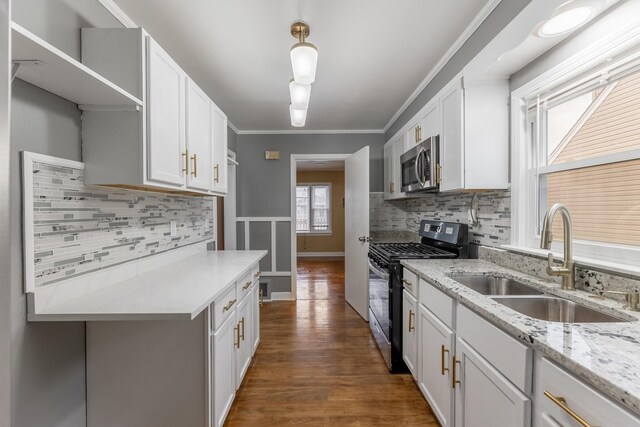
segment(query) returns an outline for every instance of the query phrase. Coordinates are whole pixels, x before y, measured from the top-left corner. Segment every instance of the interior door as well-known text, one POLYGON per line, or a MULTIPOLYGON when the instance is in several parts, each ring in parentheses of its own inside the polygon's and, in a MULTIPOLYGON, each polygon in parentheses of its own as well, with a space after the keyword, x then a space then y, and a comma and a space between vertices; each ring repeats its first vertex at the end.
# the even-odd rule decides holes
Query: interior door
POLYGON ((369 298, 368 279, 369 215, 369 147, 367 146, 347 158, 345 162, 345 299, 364 320, 368 320, 368 302, 369 298))

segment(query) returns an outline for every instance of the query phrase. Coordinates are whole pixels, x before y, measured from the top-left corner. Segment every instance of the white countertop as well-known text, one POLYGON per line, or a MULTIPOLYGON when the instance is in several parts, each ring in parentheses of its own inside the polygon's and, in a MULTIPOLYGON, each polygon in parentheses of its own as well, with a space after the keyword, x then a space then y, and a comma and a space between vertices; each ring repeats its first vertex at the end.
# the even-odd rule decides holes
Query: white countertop
POLYGON ((568 291, 560 289, 560 285, 481 260, 409 260, 401 262, 404 266, 469 308, 497 325, 505 331, 541 352, 546 356, 596 387, 636 413, 640 413, 640 327, 639 314, 622 308, 624 304, 611 300, 594 301, 593 294, 578 290, 568 291), (626 318, 630 322, 596 323, 561 323, 538 320, 515 311, 465 286, 450 277, 458 275, 498 275, 520 280, 533 287, 554 295, 575 301, 611 315, 626 318))
POLYGON ((30 320, 65 321, 146 320, 193 319, 219 296, 228 289, 267 254, 266 250, 243 251, 209 251, 203 250, 162 266, 102 288, 83 293, 76 297, 53 304, 44 305, 35 312, 30 313, 30 320))

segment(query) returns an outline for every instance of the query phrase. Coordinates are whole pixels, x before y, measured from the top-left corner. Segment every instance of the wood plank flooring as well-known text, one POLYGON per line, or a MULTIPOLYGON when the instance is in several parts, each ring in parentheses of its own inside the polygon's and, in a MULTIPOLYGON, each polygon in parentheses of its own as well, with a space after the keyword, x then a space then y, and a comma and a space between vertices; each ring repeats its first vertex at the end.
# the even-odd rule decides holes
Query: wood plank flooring
POLYGON ((344 300, 344 261, 298 260, 299 301, 294 302, 282 301, 267 303, 262 306, 261 327, 261 342, 227 419, 226 426, 282 426, 291 425, 326 426, 439 426, 410 375, 390 375, 367 325, 344 300))

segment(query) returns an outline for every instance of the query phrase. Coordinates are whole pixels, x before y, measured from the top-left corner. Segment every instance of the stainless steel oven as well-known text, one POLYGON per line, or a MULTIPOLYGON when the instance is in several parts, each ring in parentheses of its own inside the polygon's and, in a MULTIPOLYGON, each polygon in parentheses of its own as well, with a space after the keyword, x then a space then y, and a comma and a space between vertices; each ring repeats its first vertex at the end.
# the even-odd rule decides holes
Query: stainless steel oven
POLYGON ((369 317, 370 327, 375 339, 388 366, 391 366, 391 331, 390 324, 391 320, 390 297, 391 290, 390 285, 390 276, 384 265, 376 265, 376 261, 369 258, 369 317))
POLYGON ((401 191, 408 193, 426 191, 436 191, 439 185, 440 177, 439 152, 438 153, 439 141, 439 135, 428 138, 403 154, 400 159, 401 161, 402 183, 401 191))

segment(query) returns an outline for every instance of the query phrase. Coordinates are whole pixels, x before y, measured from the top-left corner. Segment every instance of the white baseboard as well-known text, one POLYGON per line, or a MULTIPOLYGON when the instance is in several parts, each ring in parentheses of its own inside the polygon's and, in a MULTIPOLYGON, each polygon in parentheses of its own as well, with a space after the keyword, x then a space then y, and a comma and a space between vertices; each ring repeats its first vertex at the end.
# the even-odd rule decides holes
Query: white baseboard
POLYGON ((270 296, 270 300, 273 301, 289 301, 293 300, 293 297, 291 292, 272 292, 270 296))
POLYGON ((305 257, 344 257, 346 253, 342 252, 298 252, 296 256, 301 258, 305 257))

